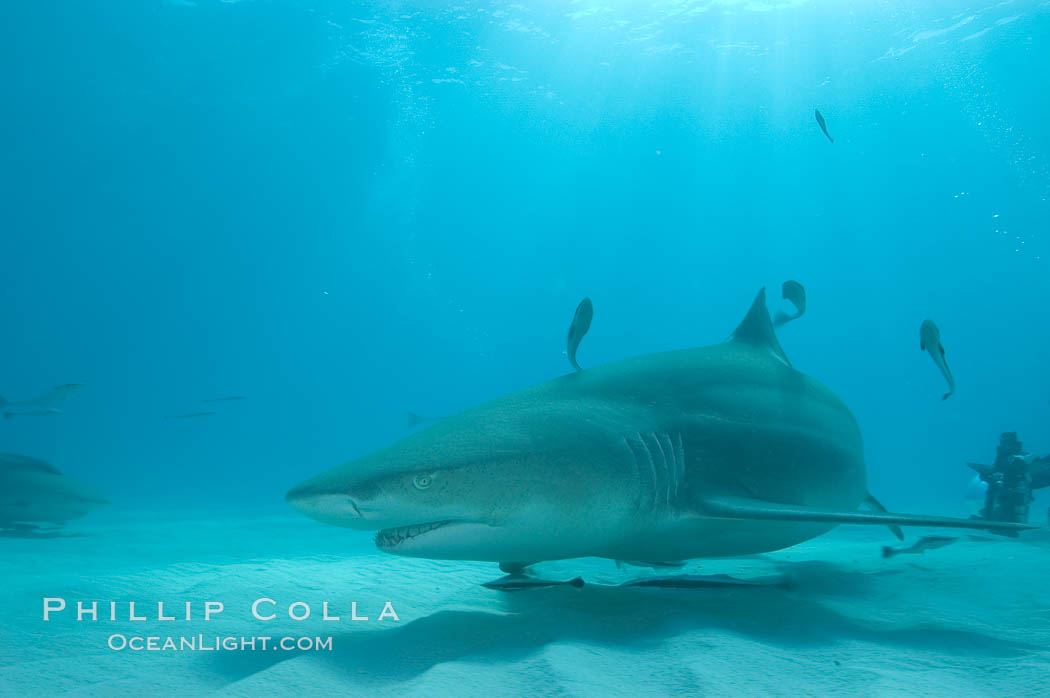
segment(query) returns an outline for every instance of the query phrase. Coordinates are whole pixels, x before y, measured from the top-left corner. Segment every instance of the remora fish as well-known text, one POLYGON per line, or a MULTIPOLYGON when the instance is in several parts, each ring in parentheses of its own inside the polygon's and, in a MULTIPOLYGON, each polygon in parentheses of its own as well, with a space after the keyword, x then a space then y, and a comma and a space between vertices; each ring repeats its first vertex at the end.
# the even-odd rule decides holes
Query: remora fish
POLYGON ((910 546, 899 548, 895 548, 887 546, 882 547, 882 558, 889 558, 899 554, 922 554, 927 550, 937 549, 951 544, 959 540, 955 537, 933 536, 925 536, 910 546))
POLYGON ((559 586, 570 586, 581 589, 585 583, 581 577, 576 577, 570 580, 560 581, 545 580, 522 575, 511 574, 504 577, 481 584, 485 587, 505 591, 512 591, 559 586))
POLYGON ((955 382, 946 362, 944 349, 940 339, 940 331, 936 324, 930 319, 925 319, 920 326, 920 349, 929 353, 934 362, 938 367, 949 385, 949 391, 941 397, 944 401, 955 392, 955 382))
POLYGON ((826 123, 824 118, 819 110, 815 110, 815 117, 818 124, 821 130, 831 143, 834 143, 834 139, 830 135, 827 128, 826 123))
POLYGON ((1019 530, 1033 526, 992 521, 857 511, 868 495, 860 432, 852 413, 830 390, 792 367, 776 339, 762 290, 730 339, 713 346, 638 356, 547 381, 489 402, 414 433, 397 442, 299 484, 285 496, 296 510, 328 524, 375 531, 375 544, 385 552, 413 557, 508 562, 521 566, 540 561, 592 556, 624 560, 683 560, 702 557, 735 556, 776 550, 813 538, 843 523, 1019 530))
POLYGON ((793 320, 800 318, 806 312, 806 296, 804 287, 798 282, 790 280, 784 282, 782 286, 782 298, 791 302, 796 307, 796 312, 793 316, 778 310, 776 314, 774 322, 774 327, 779 327, 793 320))
POLYGON ((22 529, 27 524, 47 523, 60 525, 71 519, 77 518, 107 503, 104 497, 92 488, 81 484, 64 475, 48 463, 34 458, 12 454, 0 454, 0 529, 22 529))
POLYGON ((593 317, 593 306, 589 297, 585 297, 579 304, 575 312, 574 317, 569 329, 567 339, 567 353, 569 361, 576 371, 582 371, 576 359, 576 353, 581 341, 588 331, 593 317))

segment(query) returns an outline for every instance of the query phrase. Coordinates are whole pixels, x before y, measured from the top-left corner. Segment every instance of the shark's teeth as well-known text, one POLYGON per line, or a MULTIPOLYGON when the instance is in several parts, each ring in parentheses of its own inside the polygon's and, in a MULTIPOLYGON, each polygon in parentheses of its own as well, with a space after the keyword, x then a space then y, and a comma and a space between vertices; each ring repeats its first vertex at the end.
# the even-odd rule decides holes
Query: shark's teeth
POLYGON ((405 541, 449 524, 454 522, 446 521, 433 522, 390 529, 383 529, 377 532, 375 536, 375 544, 381 548, 388 548, 396 546, 405 541))

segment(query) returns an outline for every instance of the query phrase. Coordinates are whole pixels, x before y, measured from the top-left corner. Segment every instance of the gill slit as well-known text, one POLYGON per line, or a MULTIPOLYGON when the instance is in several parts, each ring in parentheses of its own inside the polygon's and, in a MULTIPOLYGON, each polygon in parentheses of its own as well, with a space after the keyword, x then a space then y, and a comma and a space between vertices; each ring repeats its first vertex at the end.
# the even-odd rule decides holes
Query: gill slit
POLYGON ((685 458, 684 445, 681 433, 651 432, 644 433, 636 432, 623 438, 624 444, 630 453, 635 464, 639 487, 636 505, 638 509, 653 511, 664 508, 671 512, 678 501, 685 476, 685 458))
POLYGON ((657 439, 665 455, 666 473, 665 504, 669 510, 671 506, 672 491, 677 481, 677 462, 676 453, 673 444, 669 435, 665 433, 661 433, 657 435, 657 439))
MULTIPOLYGON (((650 433, 649 436, 655 444, 660 456, 660 464, 657 470, 657 478, 654 482, 654 510, 659 506, 659 499, 662 492, 669 492, 670 470, 668 457, 669 453, 664 448, 659 433, 650 433)), ((664 498, 666 503, 667 498, 666 493, 664 498)))
POLYGON ((683 440, 680 432, 676 432, 675 436, 677 440, 675 451, 676 455, 676 473, 674 489, 674 501, 679 503, 679 491, 681 483, 684 479, 685 473, 685 456, 683 440))

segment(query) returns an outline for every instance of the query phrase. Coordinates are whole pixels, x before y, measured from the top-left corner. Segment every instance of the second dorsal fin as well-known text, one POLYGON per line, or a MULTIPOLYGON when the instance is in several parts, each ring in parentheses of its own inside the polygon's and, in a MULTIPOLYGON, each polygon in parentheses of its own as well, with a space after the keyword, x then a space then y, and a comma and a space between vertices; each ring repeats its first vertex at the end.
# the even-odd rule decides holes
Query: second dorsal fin
POLYGON ((752 305, 747 314, 731 336, 729 341, 744 343, 757 350, 770 352, 777 358, 790 366, 790 362, 779 343, 766 305, 766 291, 764 286, 759 291, 752 305))

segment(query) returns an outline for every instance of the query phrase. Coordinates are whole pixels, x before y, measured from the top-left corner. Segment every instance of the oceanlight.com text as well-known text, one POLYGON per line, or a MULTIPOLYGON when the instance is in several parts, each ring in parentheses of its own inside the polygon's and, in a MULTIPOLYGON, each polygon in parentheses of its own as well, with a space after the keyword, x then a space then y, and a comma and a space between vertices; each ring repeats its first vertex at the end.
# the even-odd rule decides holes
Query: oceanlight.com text
POLYGON ((107 641, 108 648, 115 651, 302 651, 332 651, 332 636, 299 637, 245 636, 190 635, 184 636, 148 636, 117 634, 110 635, 107 641))

